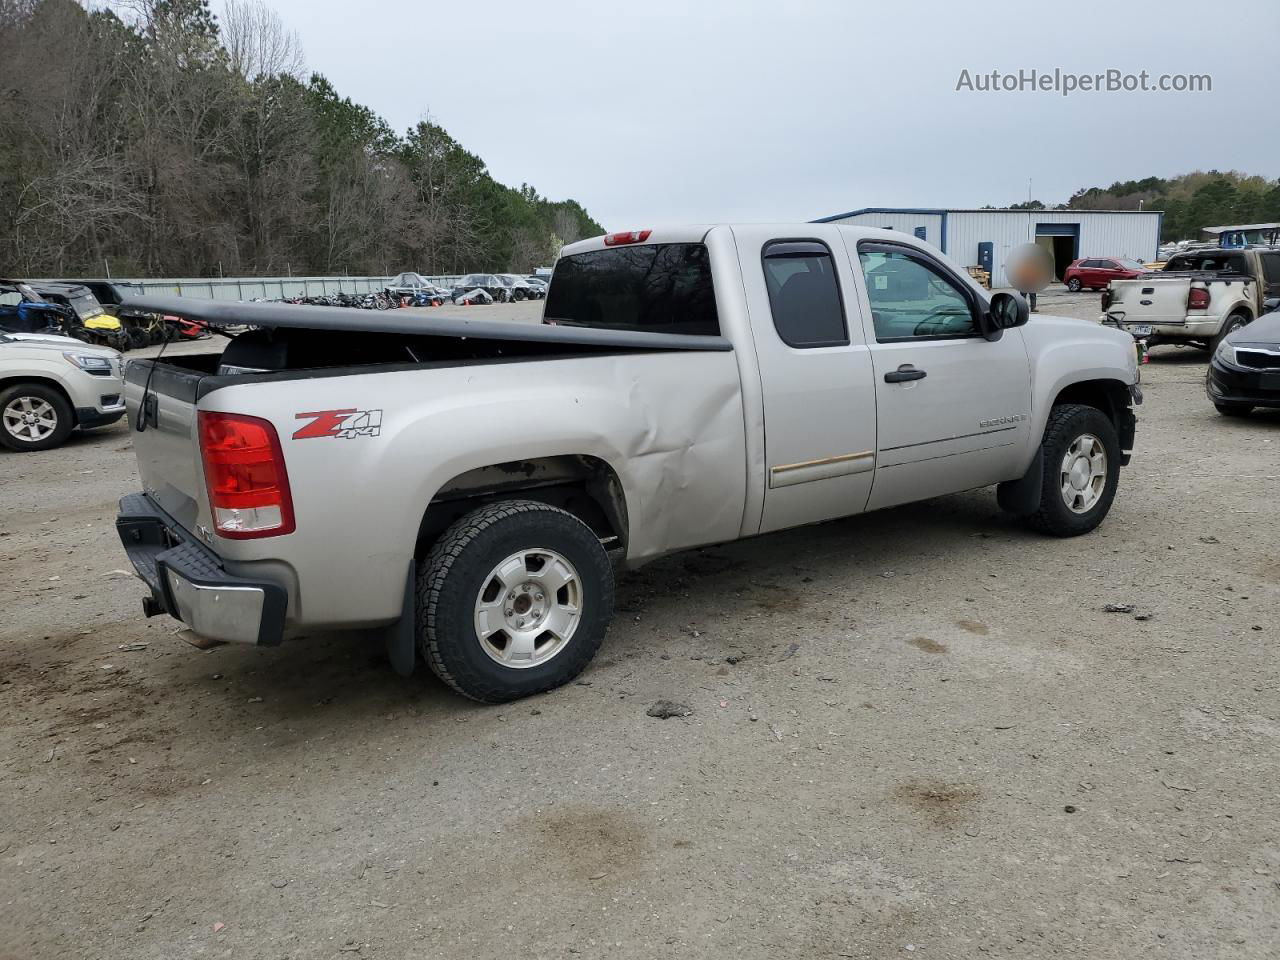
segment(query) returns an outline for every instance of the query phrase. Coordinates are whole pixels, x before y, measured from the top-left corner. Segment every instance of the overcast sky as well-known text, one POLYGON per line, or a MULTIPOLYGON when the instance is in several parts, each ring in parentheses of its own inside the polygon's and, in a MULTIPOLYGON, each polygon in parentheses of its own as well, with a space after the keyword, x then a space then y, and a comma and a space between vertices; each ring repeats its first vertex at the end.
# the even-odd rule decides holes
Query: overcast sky
POLYGON ((727 220, 804 220, 866 206, 979 206, 1025 201, 1030 177, 1035 199, 1062 202, 1078 187, 1214 167, 1280 177, 1280 137, 1273 80, 1280 38, 1280 2, 1265 0, 1074 3, 809 0, 683 0, 568 0, 425 3, 406 0, 266 0, 301 37, 309 69, 325 73, 343 94, 378 111, 400 132, 428 115, 486 161, 494 178, 514 186, 526 181, 551 198, 575 197, 608 229, 727 220), (956 92, 962 69, 972 73, 1042 71, 1212 74, 1210 93, 956 92))

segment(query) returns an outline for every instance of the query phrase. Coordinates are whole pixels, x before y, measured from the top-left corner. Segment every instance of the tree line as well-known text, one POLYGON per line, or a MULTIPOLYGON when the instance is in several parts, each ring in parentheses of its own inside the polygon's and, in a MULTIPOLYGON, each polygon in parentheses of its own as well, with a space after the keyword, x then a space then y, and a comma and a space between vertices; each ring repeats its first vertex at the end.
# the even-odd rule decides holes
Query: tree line
POLYGON ((484 270, 524 272, 552 261, 561 245, 604 231, 575 200, 550 201, 527 184, 515 189, 494 181, 481 158, 467 151, 437 124, 423 120, 401 137, 375 112, 344 97, 320 74, 305 75, 298 40, 260 0, 228 0, 219 19, 204 0, 129 0, 87 9, 73 0, 0 0, 0 276, 159 276, 387 274, 408 268, 431 274, 484 270))
MULTIPOLYGON (((1280 222, 1280 179, 1270 181, 1263 177, 1239 172, 1210 170, 1193 172, 1169 178, 1149 177, 1139 180, 1116 182, 1107 187, 1093 187, 1077 190, 1068 201, 1051 208, 1065 210, 1161 210, 1164 214, 1160 240, 1167 241, 1204 239, 1201 234, 1203 227, 1280 222)), ((1044 202, 1033 200, 1013 205, 1012 209, 1051 209, 1044 202)))

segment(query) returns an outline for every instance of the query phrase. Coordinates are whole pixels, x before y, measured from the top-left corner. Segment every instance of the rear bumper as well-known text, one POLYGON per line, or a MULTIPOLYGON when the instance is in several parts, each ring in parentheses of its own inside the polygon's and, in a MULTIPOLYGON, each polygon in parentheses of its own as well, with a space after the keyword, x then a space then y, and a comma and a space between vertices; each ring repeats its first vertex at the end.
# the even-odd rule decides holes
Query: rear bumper
POLYGON ((124 549, 139 576, 151 590, 151 596, 143 600, 147 617, 165 613, 184 623, 196 633, 210 639, 264 645, 278 645, 283 635, 288 593, 278 584, 243 579, 226 573, 218 556, 187 532, 145 494, 132 494, 121 499, 116 525, 124 549))
POLYGON ((1280 408, 1280 372, 1251 370, 1225 366, 1216 357, 1211 360, 1206 380, 1206 391, 1209 398, 1214 403, 1280 408))
POLYGON ((1166 323, 1152 323, 1136 318, 1128 318, 1124 309, 1108 310, 1101 321, 1104 325, 1114 326, 1123 331, 1132 333, 1131 327, 1138 325, 1150 326, 1151 330, 1149 334, 1132 334, 1142 339, 1179 340, 1200 340, 1213 339, 1221 330, 1222 318, 1187 317, 1178 322, 1166 323))

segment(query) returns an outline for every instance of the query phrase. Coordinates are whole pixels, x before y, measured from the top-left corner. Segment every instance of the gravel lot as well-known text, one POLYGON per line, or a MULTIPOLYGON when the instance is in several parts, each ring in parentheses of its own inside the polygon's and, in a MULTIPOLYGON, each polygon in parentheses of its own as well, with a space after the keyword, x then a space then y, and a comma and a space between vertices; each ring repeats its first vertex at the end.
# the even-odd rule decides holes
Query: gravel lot
MULTIPOLYGON (((1276 654, 1280 571, 1280 415, 1233 422, 1217 415, 1202 393, 1204 353, 1161 347, 1145 370, 1137 452, 1108 521, 1094 535, 1060 542, 1025 533, 997 512, 989 490, 667 558, 621 580, 618 617, 599 658, 576 685, 506 707, 483 707, 457 698, 429 675, 395 677, 369 635, 324 635, 272 649, 189 647, 167 618, 146 620, 113 527, 116 498, 138 487, 127 427, 118 424, 41 455, 0 454, 0 573, 6 586, 0 634, 0 958, 170 958, 855 957, 1275 957, 1280 937, 1280 671, 1276 654), (644 713, 660 697, 692 705, 690 718, 657 720, 644 713), (1107 602, 1131 603, 1142 616, 1102 612, 1107 602)), ((1097 316, 1097 295, 1045 296, 1041 310, 1097 316)), ((525 303, 480 314, 536 315, 525 303)))

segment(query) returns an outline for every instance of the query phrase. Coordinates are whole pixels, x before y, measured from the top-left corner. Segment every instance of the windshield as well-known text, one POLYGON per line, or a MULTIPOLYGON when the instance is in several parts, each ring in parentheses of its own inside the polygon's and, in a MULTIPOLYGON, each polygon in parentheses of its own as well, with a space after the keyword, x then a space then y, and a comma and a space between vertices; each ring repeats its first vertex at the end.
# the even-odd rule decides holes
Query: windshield
POLYGON ((86 294, 81 296, 70 298, 69 302, 81 319, 88 319, 99 315, 104 312, 100 304, 92 294, 86 294))
POLYGON ((706 335, 718 335, 719 326, 707 247, 699 242, 639 245, 593 251, 564 258, 555 267, 556 288, 548 290, 543 322, 603 328, 706 335))
POLYGON ((472 274, 474 275, 466 275, 458 284, 462 286, 482 286, 488 284, 488 277, 485 275, 472 274))
POLYGON ((1142 263, 1132 259, 1125 258, 1118 261, 1119 264, 1122 268, 1130 270, 1145 270, 1146 268, 1142 263))

